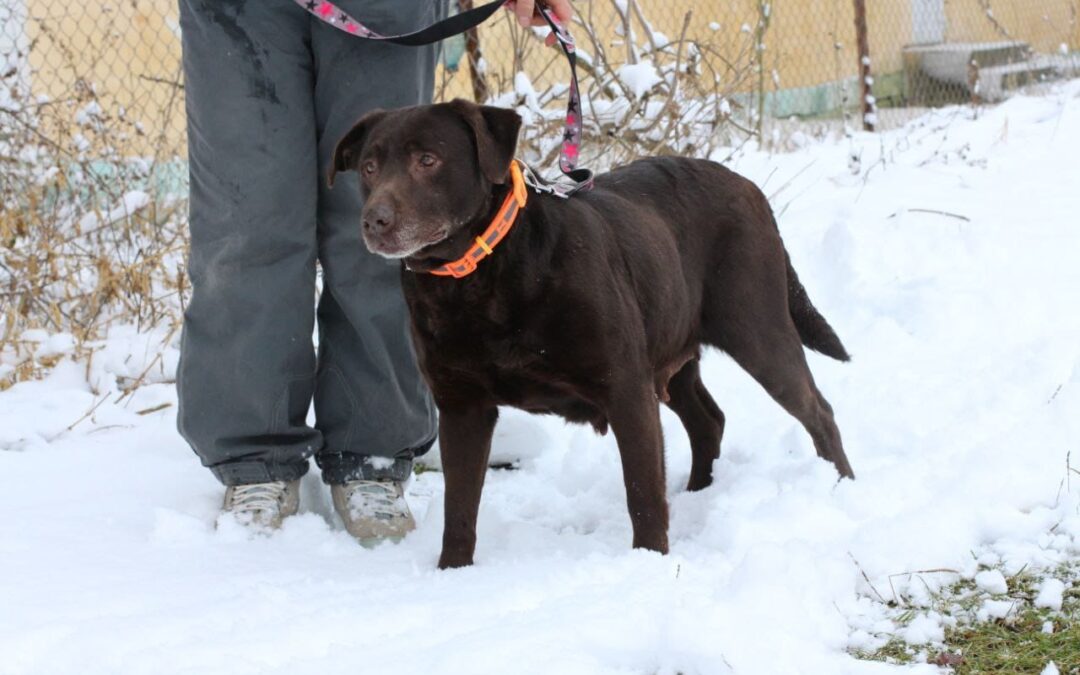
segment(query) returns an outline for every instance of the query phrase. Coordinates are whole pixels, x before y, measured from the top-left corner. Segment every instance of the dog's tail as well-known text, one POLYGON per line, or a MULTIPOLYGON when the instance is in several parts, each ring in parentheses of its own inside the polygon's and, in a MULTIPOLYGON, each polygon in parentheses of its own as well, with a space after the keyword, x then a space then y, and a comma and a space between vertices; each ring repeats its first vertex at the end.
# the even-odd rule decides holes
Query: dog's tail
POLYGON ((788 255, 785 250, 785 260, 787 269, 789 310, 802 342, 806 347, 840 361, 849 361, 850 357, 834 330, 812 304, 805 289, 800 282, 788 255))

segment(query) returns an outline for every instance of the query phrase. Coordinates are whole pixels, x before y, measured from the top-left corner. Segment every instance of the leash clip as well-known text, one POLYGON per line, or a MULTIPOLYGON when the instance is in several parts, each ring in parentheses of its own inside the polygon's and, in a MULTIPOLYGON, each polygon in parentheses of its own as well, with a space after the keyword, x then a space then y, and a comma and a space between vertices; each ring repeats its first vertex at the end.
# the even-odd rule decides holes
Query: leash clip
POLYGON ((524 184, 539 194, 548 194, 562 199, 566 199, 575 194, 582 191, 591 190, 593 181, 591 172, 583 169, 578 169, 573 177, 568 176, 563 182, 549 180, 542 177, 530 166, 521 160, 516 160, 524 169, 524 184))

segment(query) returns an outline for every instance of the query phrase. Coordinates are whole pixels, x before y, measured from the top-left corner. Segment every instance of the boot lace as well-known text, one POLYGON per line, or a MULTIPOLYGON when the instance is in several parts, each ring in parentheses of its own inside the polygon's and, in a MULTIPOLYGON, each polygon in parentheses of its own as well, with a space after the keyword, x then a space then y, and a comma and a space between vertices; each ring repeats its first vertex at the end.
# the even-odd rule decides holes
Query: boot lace
POLYGON ((263 511, 274 513, 280 510, 284 502, 287 485, 285 481, 234 486, 229 510, 238 515, 243 514, 253 514, 263 511))
POLYGON ((373 481, 359 480, 348 483, 349 494, 347 499, 350 510, 356 515, 373 516, 379 519, 390 520, 402 516, 403 512, 402 496, 399 491, 399 485, 392 481, 373 481))

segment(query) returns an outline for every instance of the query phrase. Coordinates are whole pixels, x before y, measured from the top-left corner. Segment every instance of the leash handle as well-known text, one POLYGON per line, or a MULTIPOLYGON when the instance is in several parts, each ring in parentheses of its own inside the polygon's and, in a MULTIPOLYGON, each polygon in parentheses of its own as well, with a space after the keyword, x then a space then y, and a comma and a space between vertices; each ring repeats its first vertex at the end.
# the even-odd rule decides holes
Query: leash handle
POLYGON ((430 44, 465 31, 481 24, 491 16, 504 4, 506 0, 497 0, 447 18, 420 30, 404 34, 387 36, 373 30, 351 16, 329 0, 293 0, 302 8, 320 20, 351 35, 367 39, 384 41, 407 46, 420 46, 430 44))
MULTIPOLYGON (((319 20, 348 34, 365 39, 383 41, 406 46, 426 45, 463 32, 479 25, 492 16, 508 0, 496 0, 450 17, 417 31, 399 35, 383 35, 371 29, 341 9, 330 0, 293 0, 303 9, 319 20)), ((592 188, 593 174, 587 169, 577 167, 582 134, 581 103, 576 68, 576 47, 572 36, 543 0, 536 0, 536 7, 551 29, 569 63, 571 74, 565 124, 559 163, 561 172, 575 184, 562 191, 568 194, 592 188)))

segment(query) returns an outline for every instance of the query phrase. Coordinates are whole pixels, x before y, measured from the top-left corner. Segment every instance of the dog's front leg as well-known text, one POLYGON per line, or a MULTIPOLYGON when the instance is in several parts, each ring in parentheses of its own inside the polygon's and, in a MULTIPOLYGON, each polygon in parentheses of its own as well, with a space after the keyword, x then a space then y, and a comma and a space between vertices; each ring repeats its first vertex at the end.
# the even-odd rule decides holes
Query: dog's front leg
POLYGON ((633 528, 633 547, 650 549, 664 553, 668 553, 668 507, 666 499, 662 433, 659 418, 659 406, 651 379, 642 377, 641 381, 627 383, 614 389, 610 397, 608 417, 619 447, 629 510, 633 528))
POLYGON ((498 414, 496 407, 478 407, 440 411, 439 434, 440 449, 445 482, 445 515, 442 552, 438 565, 442 569, 472 565, 476 539, 476 521, 490 450, 491 439, 498 414))

